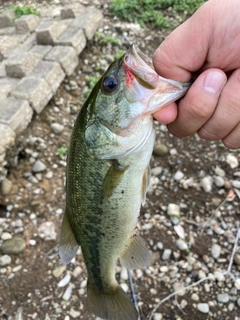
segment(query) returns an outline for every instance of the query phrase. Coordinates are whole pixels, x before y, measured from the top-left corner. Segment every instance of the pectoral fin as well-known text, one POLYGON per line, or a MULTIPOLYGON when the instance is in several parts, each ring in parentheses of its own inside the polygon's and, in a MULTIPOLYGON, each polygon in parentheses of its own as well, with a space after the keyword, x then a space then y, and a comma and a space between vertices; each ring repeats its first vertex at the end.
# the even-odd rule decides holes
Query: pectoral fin
POLYGON ((73 233, 70 224, 65 211, 62 223, 62 225, 60 237, 59 249, 59 253, 62 263, 66 265, 67 264, 73 259, 76 254, 79 247, 79 246, 73 233))
POLYGON ((150 185, 151 171, 151 169, 150 164, 145 170, 142 181, 142 207, 145 203, 146 199, 146 194, 150 185))
POLYGON ((108 198, 112 195, 119 183, 122 178, 125 171, 128 167, 128 166, 122 167, 118 161, 119 160, 113 160, 112 166, 109 169, 104 179, 102 186, 102 198, 108 198))
POLYGON ((128 269, 134 269, 141 268, 145 267, 150 264, 151 257, 151 253, 150 252, 146 247, 144 241, 139 235, 135 234, 131 237, 131 238, 120 258, 121 265, 128 269))

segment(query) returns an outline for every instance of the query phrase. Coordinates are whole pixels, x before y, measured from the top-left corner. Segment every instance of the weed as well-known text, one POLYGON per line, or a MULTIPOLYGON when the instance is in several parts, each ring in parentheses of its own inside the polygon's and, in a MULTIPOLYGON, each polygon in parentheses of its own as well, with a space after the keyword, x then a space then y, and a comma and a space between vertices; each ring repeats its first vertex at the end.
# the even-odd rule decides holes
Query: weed
POLYGON ((32 14, 36 15, 40 15, 40 12, 35 8, 22 5, 13 5, 3 9, 6 10, 10 9, 14 10, 15 14, 14 19, 20 18, 21 16, 26 15, 32 14))
POLYGON ((172 23, 169 19, 164 16, 163 11, 171 7, 173 12, 174 13, 181 12, 186 15, 190 15, 194 13, 204 2, 204 0, 134 0, 130 1, 126 0, 113 0, 112 4, 110 5, 110 9, 114 15, 122 19, 130 21, 138 22, 141 26, 145 26, 145 24, 149 24, 153 26, 158 28, 167 29, 173 27, 172 23))
POLYGON ((117 45, 119 44, 119 40, 110 34, 106 35, 105 34, 101 32, 97 32, 97 35, 100 39, 99 43, 103 45, 108 45, 106 44, 111 43, 113 45, 117 45))
POLYGON ((98 77, 92 76, 87 76, 86 79, 87 83, 89 87, 88 89, 84 91, 83 96, 84 100, 86 99, 95 85, 99 79, 98 77))
POLYGON ((64 159, 67 153, 68 149, 68 147, 64 146, 60 147, 58 150, 57 148, 57 153, 61 159, 64 159))
POLYGON ((119 50, 119 52, 113 55, 114 60, 116 60, 120 58, 122 56, 124 56, 122 55, 126 52, 123 50, 119 50))

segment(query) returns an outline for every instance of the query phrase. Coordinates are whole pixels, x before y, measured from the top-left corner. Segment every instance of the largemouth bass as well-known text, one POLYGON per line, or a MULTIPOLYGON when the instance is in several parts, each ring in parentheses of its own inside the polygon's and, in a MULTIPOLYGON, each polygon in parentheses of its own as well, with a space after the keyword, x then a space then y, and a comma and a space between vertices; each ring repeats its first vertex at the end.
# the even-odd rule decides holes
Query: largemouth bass
POLYGON ((88 308, 90 312, 102 318, 112 320, 134 320, 138 319, 138 314, 131 301, 115 279, 115 268, 118 258, 124 267, 129 269, 146 267, 150 261, 150 253, 136 230, 136 226, 141 205, 145 202, 146 193, 149 185, 150 173, 149 164, 153 148, 155 135, 152 114, 161 108, 183 96, 189 87, 189 83, 182 83, 162 78, 154 71, 151 60, 140 51, 134 44, 120 59, 112 63, 95 86, 82 108, 76 120, 71 139, 68 155, 66 191, 66 210, 62 224, 59 253, 63 264, 69 263, 75 255, 80 245, 88 273, 87 292, 88 308))

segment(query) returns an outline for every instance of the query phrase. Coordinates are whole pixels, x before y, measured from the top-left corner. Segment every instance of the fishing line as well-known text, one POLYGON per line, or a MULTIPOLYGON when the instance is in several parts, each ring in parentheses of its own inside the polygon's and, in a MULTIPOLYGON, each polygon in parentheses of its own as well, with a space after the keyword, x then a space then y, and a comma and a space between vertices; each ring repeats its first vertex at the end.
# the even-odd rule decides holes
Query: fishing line
POLYGON ((133 284, 132 275, 130 270, 128 268, 127 270, 129 281, 131 292, 132 297, 133 301, 135 307, 138 312, 138 316, 137 320, 141 320, 138 306, 135 292, 133 284))

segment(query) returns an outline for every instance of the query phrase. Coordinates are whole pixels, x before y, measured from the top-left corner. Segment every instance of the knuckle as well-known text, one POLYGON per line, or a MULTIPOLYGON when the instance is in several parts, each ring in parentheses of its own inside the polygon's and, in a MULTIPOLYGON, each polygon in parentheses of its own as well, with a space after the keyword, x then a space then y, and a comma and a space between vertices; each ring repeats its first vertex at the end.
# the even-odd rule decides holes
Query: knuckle
POLYGON ((203 127, 198 131, 198 135, 201 136, 199 137, 205 140, 217 140, 221 139, 220 133, 219 131, 211 130, 213 129, 209 128, 210 129, 203 127))
MULTIPOLYGON (((227 147, 229 149, 239 149, 240 147, 240 143, 239 139, 231 136, 227 136, 226 138, 222 139, 222 141, 226 148, 227 147)), ((239 137, 239 135, 236 136, 239 137)))
POLYGON ((210 107, 205 103, 200 102, 196 103, 195 101, 192 101, 187 110, 186 110, 190 117, 199 121, 203 122, 209 119, 211 116, 213 112, 212 108, 210 107))

